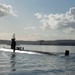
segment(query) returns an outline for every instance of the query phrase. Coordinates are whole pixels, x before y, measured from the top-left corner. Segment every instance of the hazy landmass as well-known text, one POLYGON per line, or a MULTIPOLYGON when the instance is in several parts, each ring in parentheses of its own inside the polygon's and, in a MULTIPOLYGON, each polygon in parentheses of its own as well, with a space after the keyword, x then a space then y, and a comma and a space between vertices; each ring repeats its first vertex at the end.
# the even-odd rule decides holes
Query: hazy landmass
MULTIPOLYGON (((18 44, 16 45, 70 45, 75 46, 75 40, 47 40, 49 41, 43 40, 31 41, 23 41, 19 40, 15 42, 18 44)), ((11 40, 0 40, 0 44, 5 44, 10 45, 11 44, 11 40)))

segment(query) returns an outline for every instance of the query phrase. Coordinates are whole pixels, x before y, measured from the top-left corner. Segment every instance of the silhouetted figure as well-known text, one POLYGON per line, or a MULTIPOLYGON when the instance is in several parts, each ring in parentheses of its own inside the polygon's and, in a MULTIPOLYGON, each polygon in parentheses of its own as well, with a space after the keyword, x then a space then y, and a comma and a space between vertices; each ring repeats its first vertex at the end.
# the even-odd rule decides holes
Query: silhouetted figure
POLYGON ((69 50, 66 50, 65 52, 65 56, 69 56, 69 50))
POLYGON ((15 38, 15 34, 13 34, 13 38, 11 40, 11 50, 12 48, 14 53, 15 52, 16 44, 15 38))

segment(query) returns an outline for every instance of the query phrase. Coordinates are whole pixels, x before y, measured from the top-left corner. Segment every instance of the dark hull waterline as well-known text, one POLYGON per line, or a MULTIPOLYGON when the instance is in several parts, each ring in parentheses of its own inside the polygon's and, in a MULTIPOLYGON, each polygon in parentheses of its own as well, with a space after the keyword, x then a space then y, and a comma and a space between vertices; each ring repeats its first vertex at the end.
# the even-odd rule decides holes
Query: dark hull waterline
POLYGON ((57 55, 49 52, 40 51, 28 50, 22 50, 24 51, 33 52, 41 54, 53 55, 57 55))

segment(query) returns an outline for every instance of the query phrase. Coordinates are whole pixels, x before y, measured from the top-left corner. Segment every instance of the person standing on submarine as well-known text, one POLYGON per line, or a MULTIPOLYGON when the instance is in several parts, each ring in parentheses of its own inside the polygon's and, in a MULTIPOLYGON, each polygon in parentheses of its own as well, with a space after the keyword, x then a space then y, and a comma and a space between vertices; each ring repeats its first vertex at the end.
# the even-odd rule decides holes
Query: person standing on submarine
POLYGON ((11 40, 11 50, 12 48, 14 53, 15 52, 16 44, 15 38, 15 34, 13 34, 13 36, 11 40))

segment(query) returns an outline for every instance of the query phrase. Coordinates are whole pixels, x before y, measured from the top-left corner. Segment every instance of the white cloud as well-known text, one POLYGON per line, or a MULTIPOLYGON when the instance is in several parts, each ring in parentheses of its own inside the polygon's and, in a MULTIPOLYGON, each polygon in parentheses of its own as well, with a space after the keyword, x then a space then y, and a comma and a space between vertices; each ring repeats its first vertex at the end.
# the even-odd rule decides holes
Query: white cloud
POLYGON ((43 16, 39 13, 36 13, 35 16, 39 19, 43 18, 41 17, 43 16))
POLYGON ((31 27, 26 27, 23 29, 28 30, 35 30, 37 28, 33 26, 31 27))
POLYGON ((68 33, 75 31, 73 28, 66 28, 66 30, 65 28, 63 32, 68 33))
POLYGON ((47 30, 51 29, 49 30, 56 30, 54 29, 58 30, 62 30, 64 32, 69 32, 74 31, 75 27, 75 7, 73 7, 69 9, 69 11, 64 14, 53 14, 45 15, 47 14, 43 15, 45 14, 36 13, 35 15, 40 21, 41 22, 44 29, 49 29, 47 30))
POLYGON ((0 17, 6 16, 7 15, 11 15, 17 17, 17 16, 12 9, 12 6, 11 5, 1 4, 0 5, 0 17))

